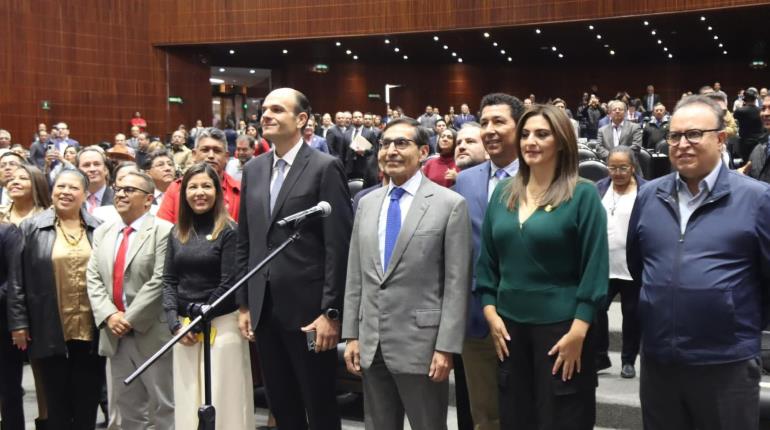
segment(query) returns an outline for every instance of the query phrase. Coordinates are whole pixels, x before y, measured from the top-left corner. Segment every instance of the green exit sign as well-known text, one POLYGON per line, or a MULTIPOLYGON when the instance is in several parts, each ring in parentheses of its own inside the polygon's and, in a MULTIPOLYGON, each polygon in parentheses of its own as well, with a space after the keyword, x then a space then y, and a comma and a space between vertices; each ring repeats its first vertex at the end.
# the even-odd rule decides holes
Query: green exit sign
POLYGON ((50 110, 51 108, 51 104, 49 100, 43 100, 41 103, 41 109, 46 110, 50 110))
POLYGON ((168 100, 169 103, 183 104, 183 98, 181 97, 169 97, 168 100))

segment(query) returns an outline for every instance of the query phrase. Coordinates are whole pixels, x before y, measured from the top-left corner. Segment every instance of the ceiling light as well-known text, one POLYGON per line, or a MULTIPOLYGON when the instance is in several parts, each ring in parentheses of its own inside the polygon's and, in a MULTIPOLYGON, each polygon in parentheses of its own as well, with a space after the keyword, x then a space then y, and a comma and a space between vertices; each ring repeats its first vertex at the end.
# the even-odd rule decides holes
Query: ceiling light
POLYGON ((718 40, 719 37, 716 35, 714 35, 713 38, 714 40, 718 40))
POLYGON ((673 58, 673 56, 670 52, 668 55, 668 58, 673 58))
POLYGON ((559 53, 558 56, 559 58, 563 58, 565 56, 563 54, 559 53))
POLYGON ((610 50, 609 53, 611 55, 615 55, 615 51, 614 50, 610 50))
POLYGON ((665 47, 663 48, 664 52, 667 52, 669 50, 667 49, 669 48, 665 47))
POLYGON ((353 58, 354 60, 358 60, 359 57, 356 55, 354 55, 353 58))
POLYGON ((590 25, 588 26, 589 30, 594 30, 594 26, 592 25, 590 25))
POLYGON ((541 30, 539 29, 535 29, 536 34, 541 34, 541 30))
POLYGON ((214 78, 210 78, 209 80, 211 84, 223 84, 224 82, 224 80, 222 79, 214 78))
POLYGON ((707 29, 708 31, 712 31, 713 30, 712 26, 708 26, 707 29))
POLYGON ((229 49, 229 54, 231 54, 231 55, 235 54, 235 50, 231 49, 230 51, 229 49))
POLYGON ((346 54, 349 55, 353 54, 352 53, 352 51, 350 50, 346 50, 346 54))
POLYGON ((556 50, 557 52, 557 47, 553 46, 552 45, 551 50, 555 52, 556 50))
POLYGON ((397 47, 395 47, 394 50, 395 52, 399 52, 401 50, 397 47))
POLYGON ((386 44, 390 44, 390 40, 389 39, 385 39, 384 43, 386 44))
POLYGON ((512 57, 508 57, 507 60, 510 62, 512 62, 512 57))
POLYGON ((601 34, 597 34, 596 37, 598 39, 602 39, 602 38, 601 34))
POLYGON ((448 46, 447 45, 443 45, 443 49, 446 50, 448 50, 448 46))
POLYGON ((649 22, 645 20, 643 23, 646 27, 647 26, 649 25, 649 22))
POLYGON ((463 61, 463 59, 462 58, 458 58, 458 63, 462 63, 463 61))
POLYGON ((406 60, 408 60, 408 56, 407 55, 403 55, 403 59, 406 60))
POLYGON ((221 68, 220 67, 219 72, 224 72, 227 70, 225 68, 221 68))
POLYGON ((493 45, 495 47, 499 46, 498 45, 498 43, 497 42, 493 42, 492 46, 493 45))
POLYGON ((456 52, 452 52, 451 54, 454 58, 455 57, 457 56, 456 52))
POLYGON ((337 41, 339 42, 337 42, 334 44, 338 47, 341 46, 341 42, 337 41))
POLYGON ((656 35, 656 30, 651 30, 651 35, 656 35))
POLYGON ((483 33, 483 35, 485 38, 489 38, 490 36, 491 35, 487 32, 483 33))
POLYGON ((286 49, 285 49, 281 52, 284 54, 288 54, 288 50, 286 49))
POLYGON ((501 48, 500 53, 504 55, 506 54, 506 51, 503 49, 502 50, 501 48))
POLYGON ((434 36, 433 39, 435 41, 439 41, 439 37, 438 36, 434 36))
POLYGON ((719 43, 718 45, 721 49, 723 47, 723 43, 719 43))
POLYGON ((725 55, 728 54, 728 51, 724 50, 726 51, 723 51, 724 56, 725 55))
POLYGON ((256 70, 252 69, 250 70, 249 71, 250 74, 255 74, 256 72, 256 70))
POLYGON ((605 48, 609 48, 609 44, 605 44, 603 45, 605 48))
POLYGON ((658 39, 657 42, 657 44, 660 44, 658 45, 662 44, 662 40, 660 39, 658 39))
POLYGON ((700 19, 700 21, 706 21, 706 17, 705 16, 701 16, 700 19))

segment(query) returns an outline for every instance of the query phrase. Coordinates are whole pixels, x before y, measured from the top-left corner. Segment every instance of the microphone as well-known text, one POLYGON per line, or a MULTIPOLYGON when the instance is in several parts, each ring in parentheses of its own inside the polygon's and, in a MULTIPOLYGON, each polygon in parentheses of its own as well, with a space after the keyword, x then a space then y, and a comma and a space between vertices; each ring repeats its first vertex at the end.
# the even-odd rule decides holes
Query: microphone
POLYGON ((318 204, 308 209, 296 213, 277 221, 277 226, 284 227, 291 223, 295 223, 303 221, 309 218, 312 218, 317 216, 326 217, 332 213, 332 207, 327 201, 320 201, 318 204))

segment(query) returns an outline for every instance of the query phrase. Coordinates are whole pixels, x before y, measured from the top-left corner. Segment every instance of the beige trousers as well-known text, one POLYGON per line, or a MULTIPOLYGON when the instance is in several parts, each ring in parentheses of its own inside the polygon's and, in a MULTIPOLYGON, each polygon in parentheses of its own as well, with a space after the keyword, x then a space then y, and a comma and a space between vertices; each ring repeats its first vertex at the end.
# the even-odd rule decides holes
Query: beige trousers
POLYGON ((474 430, 500 430, 497 380, 498 376, 498 361, 491 335, 483 339, 466 337, 462 355, 469 397, 470 408, 474 424, 474 430))

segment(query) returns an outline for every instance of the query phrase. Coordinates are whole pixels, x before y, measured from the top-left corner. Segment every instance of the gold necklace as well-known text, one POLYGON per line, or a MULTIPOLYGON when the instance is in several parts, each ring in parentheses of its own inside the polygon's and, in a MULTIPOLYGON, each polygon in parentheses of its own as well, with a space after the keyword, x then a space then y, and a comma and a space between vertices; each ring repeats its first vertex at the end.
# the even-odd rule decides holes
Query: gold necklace
POLYGON ((85 232, 85 227, 81 220, 80 227, 80 232, 78 237, 76 238, 65 231, 64 227, 62 226, 60 218, 59 220, 58 218, 56 224, 63 236, 67 244, 72 247, 76 247, 79 244, 83 237, 85 232))

